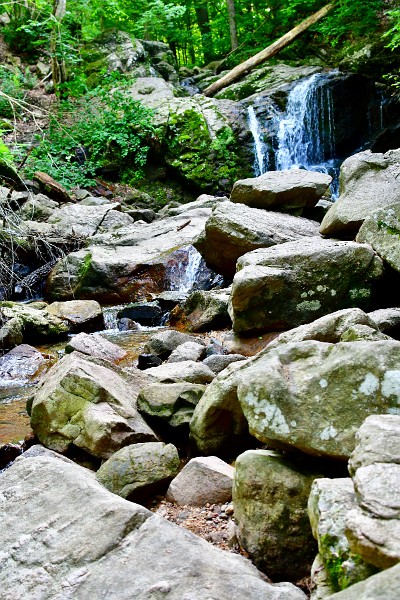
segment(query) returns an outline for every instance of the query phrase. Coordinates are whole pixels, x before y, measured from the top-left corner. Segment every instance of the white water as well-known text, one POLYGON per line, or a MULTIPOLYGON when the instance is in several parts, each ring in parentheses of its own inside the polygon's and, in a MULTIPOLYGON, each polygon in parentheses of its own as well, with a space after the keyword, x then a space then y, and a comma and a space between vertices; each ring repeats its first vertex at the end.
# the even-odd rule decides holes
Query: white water
POLYGON ((248 106, 248 115, 249 127, 254 139, 254 148, 255 152, 254 169, 256 176, 263 174, 267 169, 264 167, 264 163, 266 163, 264 155, 264 145, 261 132, 260 125, 255 113, 253 106, 248 106))
POLYGON ((171 290, 186 293, 192 289, 196 281, 202 260, 202 255, 191 245, 186 248, 181 250, 186 250, 187 254, 187 260, 183 259, 179 261, 177 265, 172 270, 170 276, 171 286, 171 290))

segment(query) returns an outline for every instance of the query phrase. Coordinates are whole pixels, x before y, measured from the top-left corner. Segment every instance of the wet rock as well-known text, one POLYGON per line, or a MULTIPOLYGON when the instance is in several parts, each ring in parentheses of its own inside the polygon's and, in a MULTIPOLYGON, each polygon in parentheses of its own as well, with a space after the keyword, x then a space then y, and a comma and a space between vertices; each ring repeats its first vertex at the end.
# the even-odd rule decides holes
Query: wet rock
POLYGON ((123 446, 138 442, 157 441, 156 436, 139 415, 136 408, 136 397, 143 384, 143 377, 138 374, 135 380, 125 375, 121 371, 107 363, 107 367, 103 364, 78 353, 73 352, 62 359, 49 371, 40 388, 34 395, 31 410, 31 425, 39 440, 47 447, 58 452, 65 453, 71 445, 85 450, 94 456, 102 458, 108 458, 123 446))
POLYGON ((200 384, 205 384, 209 383, 214 379, 215 375, 207 366, 202 363, 195 362, 190 360, 180 362, 160 365, 160 366, 147 369, 146 374, 159 383, 173 383, 186 382, 200 384))
POLYGON ((202 343, 201 338, 197 338, 174 330, 163 330, 165 331, 160 331, 153 335, 146 344, 144 350, 146 352, 155 354, 164 360, 168 358, 172 351, 176 349, 180 345, 186 342, 202 343))
POLYGON ((283 213, 270 212, 230 202, 223 202, 216 207, 205 225, 205 233, 201 235, 195 245, 206 261, 207 265, 218 273, 231 278, 235 272, 237 259, 243 255, 258 248, 265 248, 303 238, 318 236, 318 223, 283 213))
POLYGON ((66 355, 75 351, 77 351, 83 354, 110 361, 116 363, 120 361, 127 356, 127 352, 117 345, 109 341, 100 335, 88 334, 83 332, 71 338, 65 348, 66 355))
POLYGON ((294 447, 308 453, 345 459, 349 457, 355 446, 355 433, 368 415, 379 413, 387 413, 397 407, 398 397, 398 370, 396 364, 400 351, 400 343, 395 341, 353 342, 330 344, 312 341, 281 345, 266 351, 243 367, 237 391, 238 397, 252 434, 264 443, 283 444, 287 447, 294 447))
POLYGON ((208 503, 214 504, 227 502, 231 500, 232 496, 232 488, 234 473, 234 468, 215 456, 192 458, 184 467, 171 483, 168 488, 166 496, 167 500, 182 506, 186 505, 197 506, 204 506, 208 503))
POLYGON ((374 254, 371 246, 348 242, 314 239, 292 242, 254 251, 239 259, 238 270, 233 282, 229 309, 235 332, 274 331, 291 328, 309 322, 342 308, 355 307, 366 309, 370 306, 374 292, 383 273, 382 260, 374 254))
POLYGON ((130 304, 126 306, 116 314, 118 319, 127 318, 137 322, 145 326, 158 326, 161 324, 164 314, 158 302, 154 301, 155 302, 136 303, 130 304))
POLYGON ((374 153, 368 150, 352 156, 345 160, 341 167, 340 184, 340 198, 327 213, 321 224, 320 231, 323 235, 352 239, 359 229, 363 222, 372 212, 385 207, 399 200, 400 189, 399 176, 400 171, 399 158, 400 150, 390 150, 384 154, 374 153))
POLYGON ((265 450, 250 450, 239 456, 236 461, 233 491, 233 500, 237 530, 237 536, 239 543, 250 555, 255 564, 273 580, 287 579, 294 581, 308 575, 316 550, 316 544, 313 538, 307 512, 307 502, 311 485, 317 474, 295 467, 289 460, 279 453, 265 450))
POLYGON ((246 360, 246 357, 240 354, 230 354, 226 355, 212 355, 207 357, 203 362, 206 365, 216 374, 220 373, 222 371, 229 365, 232 363, 244 360, 246 360))
POLYGON ((138 396, 137 403, 138 408, 141 413, 168 423, 172 427, 176 427, 189 424, 195 407, 198 403, 206 388, 205 385, 194 384, 190 383, 169 383, 167 384, 150 384, 141 389, 138 396))
POLYGON ((200 361, 205 355, 205 349, 204 345, 193 342, 185 342, 179 346, 172 352, 167 361, 169 363, 173 363, 180 362, 188 360, 195 361, 200 361))
POLYGON ((111 492, 132 501, 142 501, 161 489, 178 473, 180 461, 177 449, 171 444, 166 444, 159 442, 136 444, 125 447, 113 454, 100 468, 96 474, 96 479, 111 492))
POLYGON ((72 332, 78 332, 82 331, 88 333, 104 328, 104 320, 102 310, 100 304, 94 300, 73 300, 64 302, 55 302, 47 306, 45 310, 50 314, 55 316, 68 323, 72 332))
POLYGON ((121 331, 136 331, 140 329, 140 325, 131 319, 127 318, 121 318, 123 319, 119 319, 117 324, 118 326, 118 330, 121 331))
POLYGON ((138 359, 137 368, 141 370, 145 370, 153 367, 157 367, 161 365, 163 361, 157 356, 153 354, 139 354, 138 359))
POLYGON ((0 358, 0 387, 7 386, 23 385, 32 379, 48 361, 40 352, 30 345, 23 344, 14 348, 9 352, 0 358))
POLYGON ((2 551, 2 568, 0 572, 0 585, 3 595, 19 600, 27 599, 34 588, 36 600, 42 600, 63 595, 68 587, 76 598, 97 598, 106 595, 109 600, 147 599, 151 595, 169 594, 172 600, 185 597, 203 600, 210 598, 250 597, 254 600, 305 600, 305 594, 290 584, 284 583, 273 586, 266 581, 251 563, 242 557, 219 550, 192 534, 139 506, 112 494, 97 482, 93 474, 80 467, 45 457, 36 457, 16 463, 0 477, 0 497, 4 499, 12 494, 13 502, 3 502, 1 506, 1 520, 0 543, 2 551))
POLYGON ((231 320, 228 313, 229 289, 223 289, 219 290, 201 291, 200 290, 193 292, 182 305, 171 312, 169 319, 170 325, 181 325, 194 332, 202 332, 225 328, 230 326, 231 320))
POLYGON ((243 204, 255 208, 270 210, 279 210, 283 212, 297 211, 306 207, 314 207, 318 201, 324 194, 332 180, 329 175, 300 169, 294 169, 287 171, 274 171, 268 172, 256 178, 242 180, 235 182, 230 198, 231 202, 243 204))

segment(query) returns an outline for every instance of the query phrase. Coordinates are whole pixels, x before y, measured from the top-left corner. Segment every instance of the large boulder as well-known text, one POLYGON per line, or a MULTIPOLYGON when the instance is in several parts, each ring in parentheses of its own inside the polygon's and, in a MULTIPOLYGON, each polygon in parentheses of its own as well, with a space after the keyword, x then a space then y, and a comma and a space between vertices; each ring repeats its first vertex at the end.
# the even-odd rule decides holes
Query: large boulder
POLYGON ((321 224, 320 231, 323 235, 352 239, 355 235, 366 218, 374 211, 390 205, 400 199, 400 150, 389 150, 386 154, 374 153, 368 150, 354 155, 344 161, 341 168, 340 181, 340 196, 325 216, 321 224))
POLYGON ((229 310, 235 332, 250 332, 259 330, 272 331, 287 329, 312 321, 337 310, 350 307, 358 307, 365 309, 370 306, 374 290, 383 273, 383 267, 381 259, 375 255, 371 247, 353 242, 336 241, 313 238, 256 250, 240 258, 237 265, 238 271, 234 277, 229 310))
POLYGON ((102 464, 96 475, 97 480, 111 492, 124 498, 139 502, 145 500, 148 496, 165 487, 172 478, 178 474, 180 462, 177 449, 171 444, 165 444, 161 442, 148 442, 126 446, 115 453, 106 461, 102 464))
MULTIPOLYGON (((120 203, 113 203, 100 206, 86 206, 74 204, 67 204, 58 209, 53 211, 52 215, 48 218, 47 222, 56 225, 58 229, 62 232, 64 236, 73 235, 81 236, 84 238, 94 235, 103 224, 106 217, 110 211, 120 210, 120 203)), ((133 224, 133 219, 130 220, 133 224)))
POLYGON ((94 334, 87 334, 83 332, 71 338, 65 347, 65 353, 68 354, 75 351, 91 356, 117 363, 127 356, 127 352, 118 345, 111 342, 102 336, 94 334))
POLYGON ((387 413, 397 409, 400 398, 400 373, 398 369, 398 361, 400 357, 400 342, 394 341, 325 343, 312 341, 280 345, 268 351, 249 363, 241 373, 237 394, 252 434, 263 442, 277 446, 294 447, 308 453, 342 459, 348 458, 355 447, 355 433, 366 417, 372 414, 387 413))
POLYGON ((359 555, 352 552, 346 534, 347 517, 349 512, 357 506, 357 502, 353 483, 350 478, 329 479, 322 478, 314 480, 308 502, 308 511, 314 537, 318 542, 319 555, 325 568, 332 593, 336 592, 365 579, 376 572, 375 568, 364 561, 359 555))
POLYGON ((286 171, 273 171, 265 173, 259 177, 236 181, 233 187, 230 198, 231 202, 244 204, 251 207, 269 210, 278 210, 284 212, 291 212, 314 207, 325 192, 332 180, 329 175, 313 171, 308 171, 301 169, 293 169, 286 171))
POLYGON ((173 330, 162 330, 151 336, 144 348, 144 352, 157 355, 163 360, 169 357, 170 355, 178 346, 188 342, 202 343, 201 338, 197 338, 181 332, 173 330))
POLYGON ((209 383, 214 379, 215 375, 205 364, 196 362, 192 360, 187 360, 178 362, 166 363, 159 366, 153 367, 146 370, 146 374, 155 382, 164 383, 174 383, 185 382, 197 384, 205 384, 209 383))
POLYGON ((282 213, 270 212, 229 202, 224 202, 217 205, 205 225, 205 233, 200 236, 195 245, 210 267, 217 272, 231 278, 235 272, 237 259, 243 255, 258 248, 267 248, 274 245, 310 237, 318 236, 318 223, 309 220, 282 213))
POLYGON ((49 198, 43 194, 30 194, 28 199, 23 205, 18 212, 19 216, 24 220, 42 221, 46 221, 53 213, 59 207, 59 203, 49 198))
POLYGON ((208 291, 198 290, 192 293, 181 306, 177 306, 170 314, 169 321, 171 325, 181 325, 194 332, 211 331, 217 329, 222 329, 231 325, 231 320, 228 313, 229 289, 218 289, 208 291))
POLYGON ((313 538, 307 513, 307 502, 311 486, 316 474, 297 468, 281 454, 266 450, 249 450, 237 458, 235 465, 235 474, 233 492, 234 515, 237 526, 236 531, 239 543, 251 557, 257 566, 275 581, 286 579, 296 581, 308 575, 316 550, 316 544, 313 538))
POLYGON ((51 364, 49 358, 46 359, 40 352, 30 345, 22 344, 12 349, 11 351, 0 357, 0 387, 9 387, 20 386, 27 383, 33 378, 41 372, 46 364, 51 364))
MULTIPOLYGON (((71 253, 64 259, 58 262, 47 280, 46 291, 49 297, 56 300, 81 299, 94 299, 104 303, 120 303, 151 299, 152 294, 157 294, 169 288, 175 276, 176 265, 180 263, 188 264, 188 256, 191 251, 191 243, 201 232, 210 213, 210 209, 201 209, 147 224, 134 224, 111 233, 99 234, 91 238, 89 247, 71 253)), ((183 269, 181 274, 182 278, 187 270, 183 269)))
POLYGON ((364 581, 358 583, 342 591, 327 597, 330 600, 397 600, 400 583, 400 564, 380 573, 375 574, 364 581))
POLYGON ((156 436, 138 413, 136 407, 136 398, 146 376, 137 371, 136 379, 129 377, 111 363, 93 359, 74 351, 62 359, 49 371, 33 398, 31 409, 31 425, 39 440, 48 448, 64 453, 72 446, 78 447, 99 458, 108 458, 121 447, 138 442, 157 441, 156 436))
POLYGON ((158 421, 165 422, 172 427, 176 427, 189 424, 191 420, 195 407, 198 403, 206 388, 205 385, 189 383, 184 382, 182 383, 155 383, 147 385, 139 392, 137 403, 138 408, 140 412, 152 418, 154 422, 158 421))
POLYGON ((399 185, 398 202, 375 211, 368 216, 364 221, 356 237, 357 242, 370 244, 380 257, 396 271, 400 272, 400 187, 399 185))
POLYGON ((104 320, 102 310, 100 304, 94 300, 73 300, 65 302, 54 302, 45 308, 46 312, 57 317, 66 322, 70 326, 71 332, 79 332, 77 331, 92 332, 104 328, 104 320))
POLYGON ((110 600, 145 600, 167 596, 171 600, 190 598, 194 600, 245 598, 256 600, 306 600, 306 595, 289 583, 270 585, 249 561, 240 556, 221 551, 193 534, 155 515, 143 507, 125 500, 109 492, 86 469, 51 458, 38 457, 22 460, 0 475, 0 516, 2 524, 0 535, 1 556, 0 587, 5 598, 46 600, 71 597, 82 600, 106 597, 110 600))

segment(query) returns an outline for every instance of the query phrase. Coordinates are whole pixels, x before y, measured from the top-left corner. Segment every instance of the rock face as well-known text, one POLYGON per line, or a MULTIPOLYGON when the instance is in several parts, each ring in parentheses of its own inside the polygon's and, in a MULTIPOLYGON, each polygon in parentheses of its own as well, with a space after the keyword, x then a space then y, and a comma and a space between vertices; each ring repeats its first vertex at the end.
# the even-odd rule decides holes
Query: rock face
POLYGON ((233 322, 234 332, 250 332, 259 330, 272 331, 287 329, 309 322, 342 308, 354 307, 367 308, 371 302, 373 291, 383 272, 382 261, 374 253, 370 246, 355 243, 316 239, 312 238, 254 251, 239 259, 237 266, 238 270, 233 282, 229 311, 233 322))
POLYGON ((400 562, 400 497, 399 488, 400 466, 399 462, 400 452, 400 416, 396 415, 380 415, 367 419, 357 434, 357 445, 351 460, 350 471, 353 479, 357 497, 357 506, 348 513, 346 532, 352 551, 361 555, 364 560, 379 568, 386 569, 400 562))
POLYGON ((400 357, 400 343, 395 341, 357 342, 330 344, 312 341, 280 345, 268 351, 246 366, 241 375, 237 391, 238 397, 252 434, 263 442, 295 447, 309 453, 347 459, 355 447, 355 433, 368 415, 379 413, 388 413, 397 410, 399 399, 399 378, 398 361, 400 357))
POLYGON ((274 580, 288 579, 292 581, 297 581, 308 574, 316 551, 316 545, 313 539, 307 513, 307 500, 315 474, 297 469, 282 455, 275 452, 264 450, 250 450, 239 456, 236 462, 233 496, 234 510, 238 541, 243 548, 248 552, 258 567, 274 580))
POLYGON ((318 223, 309 220, 281 213, 267 212, 262 210, 228 202, 223 202, 216 207, 205 225, 205 233, 196 241, 195 246, 203 256, 210 268, 223 275, 232 277, 235 272, 237 259, 246 253, 259 248, 264 248, 303 238, 318 236, 318 223))
POLYGON ((365 579, 377 572, 374 567, 363 561, 361 557, 351 551, 349 542, 345 534, 346 530, 347 518, 349 511, 357 507, 357 502, 353 483, 350 478, 334 479, 321 478, 314 481, 308 503, 308 510, 313 533, 318 543, 319 555, 328 576, 328 583, 332 593, 336 592, 365 579))
POLYGON ((179 456, 176 448, 171 444, 166 444, 159 442, 147 442, 149 443, 136 444, 125 447, 118 451, 102 464, 96 475, 97 480, 111 492, 124 498, 139 502, 165 485, 177 474, 179 467, 179 456))
POLYGON ((399 273, 400 269, 400 187, 398 194, 399 201, 386 207, 373 212, 364 221, 357 235, 356 240, 361 243, 367 243, 371 245, 380 257, 394 269, 399 273))
POLYGON ((117 368, 108 363, 108 367, 75 352, 66 356, 50 370, 33 399, 31 411, 31 425, 40 441, 50 449, 63 453, 72 445, 82 448, 94 456, 101 458, 108 458, 123 446, 138 442, 157 441, 156 436, 138 413, 135 405, 138 392, 142 384, 143 375, 138 373, 136 382, 132 379, 123 379, 117 368))
POLYGON ((22 460, 0 475, 0 510, 2 526, 0 534, 1 554, 0 586, 3 596, 23 600, 33 596, 38 600, 73 597, 77 600, 95 599, 104 596, 111 600, 147 599, 167 595, 170 600, 180 600, 185 597, 195 600, 206 600, 212 597, 222 600, 249 597, 255 600, 305 600, 305 595, 291 584, 285 583, 274 586, 265 582, 255 567, 242 557, 221 551, 194 535, 166 521, 142 507, 118 497, 102 487, 86 469, 47 457, 39 457, 22 460))
POLYGON ((352 156, 344 161, 341 168, 340 183, 340 198, 327 213, 321 224, 320 232, 325 235, 352 239, 359 229, 363 222, 373 211, 386 207, 400 199, 400 184, 399 180, 400 166, 400 150, 391 150, 383 154, 365 151, 352 156))
POLYGON ((306 207, 314 207, 318 201, 324 194, 333 179, 328 175, 310 171, 293 169, 288 171, 274 171, 268 172, 256 178, 235 181, 230 198, 231 202, 244 204, 251 207, 269 210, 278 210, 285 212, 298 211, 306 207))
POLYGON ((232 496, 232 488, 234 473, 234 468, 215 456, 192 458, 184 467, 171 483, 167 491, 166 499, 170 501, 182 506, 186 505, 197 506, 204 506, 208 503, 223 503, 231 500, 232 496))
POLYGON ((210 209, 200 209, 148 224, 135 224, 119 229, 115 232, 97 235, 91 238, 91 246, 70 254, 64 259, 58 262, 48 278, 46 289, 47 294, 51 299, 66 300, 72 297, 82 299, 95 299, 102 303, 116 303, 138 301, 151 299, 151 294, 157 294, 169 288, 176 264, 188 258, 189 246, 203 229, 206 220, 210 213, 210 209))

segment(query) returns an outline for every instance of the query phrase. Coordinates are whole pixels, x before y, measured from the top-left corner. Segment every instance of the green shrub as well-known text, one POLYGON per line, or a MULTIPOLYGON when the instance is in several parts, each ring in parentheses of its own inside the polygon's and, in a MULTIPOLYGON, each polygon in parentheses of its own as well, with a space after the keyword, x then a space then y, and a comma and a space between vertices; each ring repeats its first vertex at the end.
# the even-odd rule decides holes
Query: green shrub
POLYGON ((125 88, 111 89, 107 86, 96 88, 78 99, 61 103, 59 110, 50 120, 49 128, 45 135, 38 139, 38 144, 29 155, 25 170, 28 176, 39 170, 46 172, 69 189, 74 186, 84 186, 93 184, 95 176, 103 169, 111 165, 119 170, 120 179, 129 173, 129 178, 142 175, 142 168, 146 162, 149 146, 157 132, 152 123, 152 111, 131 97, 125 88))

